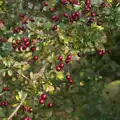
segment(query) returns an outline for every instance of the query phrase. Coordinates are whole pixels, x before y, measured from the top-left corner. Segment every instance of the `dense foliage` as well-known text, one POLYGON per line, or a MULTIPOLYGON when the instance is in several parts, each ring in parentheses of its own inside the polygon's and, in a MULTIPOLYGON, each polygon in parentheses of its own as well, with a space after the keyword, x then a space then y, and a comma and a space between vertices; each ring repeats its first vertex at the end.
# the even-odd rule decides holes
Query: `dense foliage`
POLYGON ((120 25, 120 5, 119 0, 52 0, 47 1, 41 0, 16 0, 0 0, 0 116, 1 120, 66 120, 119 120, 120 116, 119 104, 120 82, 119 83, 120 73, 120 43, 119 39, 120 25))

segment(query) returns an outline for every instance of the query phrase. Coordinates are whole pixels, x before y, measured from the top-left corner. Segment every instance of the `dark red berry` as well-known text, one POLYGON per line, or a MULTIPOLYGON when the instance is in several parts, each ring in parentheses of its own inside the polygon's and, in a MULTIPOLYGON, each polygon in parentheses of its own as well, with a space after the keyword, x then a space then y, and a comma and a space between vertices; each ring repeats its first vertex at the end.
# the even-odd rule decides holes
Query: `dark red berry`
POLYGON ((30 21, 33 22, 35 21, 34 18, 31 18, 30 21))
POLYGON ((60 68, 64 68, 64 64, 62 63, 58 66, 60 66, 60 68))
POLYGON ((12 46, 15 50, 17 48, 17 44, 13 43, 12 42, 12 46))
POLYGON ((24 18, 25 15, 23 14, 18 15, 23 18, 24 18))
POLYGON ((26 37, 24 38, 23 39, 24 42, 28 42, 29 39, 26 37))
POLYGON ((31 51, 34 51, 32 52, 36 51, 36 47, 34 45, 32 48, 31 46, 31 51))
POLYGON ((31 106, 28 110, 30 112, 34 111, 33 110, 31 106))
POLYGON ((27 118, 27 120, 32 120, 32 118, 27 118))
POLYGON ((69 16, 68 13, 64 13, 64 17, 68 17, 69 16))
POLYGON ((61 0, 61 3, 65 5, 66 3, 67 5, 67 0, 61 0))
POLYGON ((30 44, 29 41, 25 42, 26 47, 27 46, 31 45, 30 44))
POLYGON ((64 57, 60 56, 59 55, 58 60, 62 61, 64 59, 62 58, 64 57))
POLYGON ((93 23, 94 21, 93 17, 92 19, 91 17, 89 20, 90 23, 93 23))
POLYGON ((28 47, 24 45, 23 47, 22 45, 22 50, 26 50, 27 48, 28 47))
POLYGON ((57 19, 57 16, 53 15, 55 16, 52 16, 52 19, 55 20, 57 19))
POLYGON ((67 56, 67 59, 71 59, 72 57, 71 53, 70 55, 67 56))
POLYGON ((39 102, 40 104, 44 104, 45 99, 44 101, 44 99, 40 99, 39 102))
POLYGON ((70 59, 66 59, 65 62, 68 63, 70 62, 70 59))
POLYGON ((66 75, 66 78, 67 80, 71 78, 70 75, 66 75))
POLYGON ((101 5, 102 8, 105 8, 106 6, 107 5, 103 2, 101 5))
POLYGON ((8 101, 4 101, 4 105, 7 106, 8 106, 8 101))
POLYGON ((27 106, 24 105, 23 108, 24 111, 27 111, 27 106))
POLYGON ((70 79, 67 81, 71 84, 74 82, 72 81, 74 80, 70 79))
POLYGON ((57 30, 57 25, 53 25, 53 30, 57 30))
POLYGON ((86 13, 87 12, 91 11, 90 10, 90 9, 87 5, 85 8, 86 13))
POLYGON ((44 6, 48 6, 48 2, 46 0, 44 3, 44 6))
POLYGON ((50 8, 49 11, 52 12, 54 11, 54 8, 50 8))
POLYGON ((52 108, 53 104, 50 102, 48 105, 49 108, 52 108))
POLYGON ((37 60, 38 58, 38 56, 36 54, 34 57, 34 60, 37 60))
POLYGON ((93 11, 91 14, 92 17, 95 17, 96 15, 95 11, 94 13, 93 11))
POLYGON ((47 97, 47 95, 46 94, 42 94, 41 97, 42 99, 46 99, 47 97))
POLYGON ((56 70, 59 71, 62 69, 58 66, 56 66, 56 70))

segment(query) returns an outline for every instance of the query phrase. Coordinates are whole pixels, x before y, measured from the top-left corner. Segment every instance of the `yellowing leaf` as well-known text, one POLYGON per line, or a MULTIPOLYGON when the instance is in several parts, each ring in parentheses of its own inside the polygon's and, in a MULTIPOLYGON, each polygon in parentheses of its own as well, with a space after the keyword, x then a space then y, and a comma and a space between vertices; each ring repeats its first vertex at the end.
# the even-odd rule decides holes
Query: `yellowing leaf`
POLYGON ((112 0, 107 0, 108 3, 112 3, 112 0))
POLYGON ((15 96, 17 101, 20 101, 20 99, 18 95, 15 96))
POLYGON ((99 29, 100 31, 105 29, 103 28, 105 27, 99 26, 96 24, 92 24, 92 27, 95 28, 99 29))
POLYGON ((53 86, 49 85, 48 84, 46 91, 51 92, 53 92, 55 89, 53 86))
POLYGON ((8 70, 8 75, 11 76, 12 76, 12 71, 10 70, 8 70))
POLYGON ((12 107, 17 107, 18 104, 13 104, 12 107))
POLYGON ((80 82, 80 86, 84 86, 84 82, 80 82))
POLYGON ((22 69, 23 69, 23 71, 27 70, 31 67, 30 66, 29 64, 25 65, 24 65, 22 69))
POLYGON ((62 70, 61 72, 57 72, 56 74, 56 78, 61 80, 62 79, 64 78, 64 74, 62 70))

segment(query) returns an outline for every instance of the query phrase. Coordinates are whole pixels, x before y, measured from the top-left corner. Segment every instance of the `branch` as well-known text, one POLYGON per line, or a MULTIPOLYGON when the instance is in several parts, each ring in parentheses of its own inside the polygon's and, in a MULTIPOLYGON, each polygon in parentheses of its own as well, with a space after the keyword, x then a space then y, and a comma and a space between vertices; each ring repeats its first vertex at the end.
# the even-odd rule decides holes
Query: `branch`
POLYGON ((12 118, 17 112, 23 103, 27 96, 27 92, 24 97, 21 101, 21 102, 16 108, 13 112, 8 118, 7 120, 12 120, 12 118))
POLYGON ((4 92, 0 94, 0 98, 4 93, 6 92, 4 92))

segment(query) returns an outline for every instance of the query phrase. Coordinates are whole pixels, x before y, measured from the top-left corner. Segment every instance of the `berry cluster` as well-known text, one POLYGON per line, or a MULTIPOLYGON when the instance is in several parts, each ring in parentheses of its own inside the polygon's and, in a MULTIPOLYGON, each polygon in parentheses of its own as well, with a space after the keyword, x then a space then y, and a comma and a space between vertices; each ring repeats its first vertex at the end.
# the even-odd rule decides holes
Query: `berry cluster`
POLYGON ((2 101, 4 102, 0 102, 0 105, 1 107, 8 106, 8 101, 2 101))
POLYGON ((66 75, 66 78, 71 85, 73 82, 73 81, 70 75, 66 75))
POLYGON ((105 51, 103 48, 102 50, 98 50, 97 53, 100 57, 101 56, 105 54, 106 53, 111 54, 111 51, 109 50, 105 51))
POLYGON ((6 87, 5 87, 1 90, 6 91, 10 91, 10 88, 6 87))
MULTIPOLYGON (((43 93, 40 98, 39 102, 40 104, 44 104, 45 100, 47 99, 47 95, 43 93)), ((50 108, 54 105, 50 102, 48 104, 49 109, 50 108)))
POLYGON ((32 107, 29 107, 28 109, 28 107, 24 105, 23 108, 24 111, 27 111, 31 113, 33 111, 32 107))
MULTIPOLYGON (((56 66, 56 70, 59 71, 63 69, 64 67, 64 63, 60 63, 60 65, 56 66)), ((70 62, 72 57, 72 56, 73 55, 69 54, 66 59, 65 62, 66 64, 70 62)), ((62 55, 61 57, 60 55, 58 58, 59 61, 62 61, 63 59, 62 55)))

